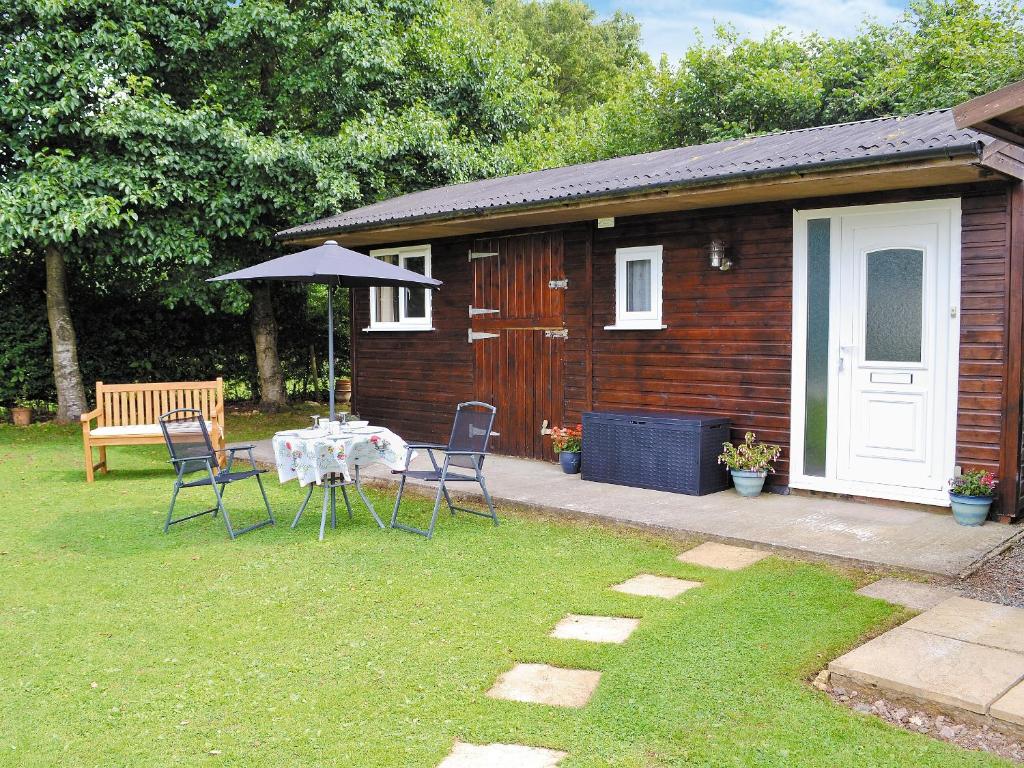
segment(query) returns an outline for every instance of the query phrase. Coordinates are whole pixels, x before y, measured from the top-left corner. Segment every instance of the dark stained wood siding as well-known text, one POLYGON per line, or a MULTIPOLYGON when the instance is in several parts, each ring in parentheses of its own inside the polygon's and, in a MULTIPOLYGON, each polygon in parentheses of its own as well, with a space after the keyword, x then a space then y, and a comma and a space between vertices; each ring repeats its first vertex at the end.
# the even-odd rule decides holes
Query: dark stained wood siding
MULTIPOLYGON (((619 221, 613 229, 595 230, 593 248, 593 367, 594 409, 603 410, 638 408, 728 416, 732 422, 734 439, 741 439, 746 429, 756 432, 759 439, 789 445, 792 260, 792 209, 785 206, 759 207, 744 209, 691 212, 619 221), (663 244, 663 321, 667 329, 650 331, 610 331, 603 328, 614 323, 615 248, 663 244), (713 237, 724 239, 737 266, 727 273, 709 269, 706 246, 713 237)), ((778 464, 777 484, 787 483, 788 454, 778 464)))
POLYGON ((407 440, 434 441, 447 439, 455 404, 473 399, 473 348, 467 343, 468 307, 472 302, 471 272, 467 259, 470 244, 467 239, 432 242, 432 276, 444 282, 443 287, 434 293, 432 311, 434 332, 364 332, 369 325, 369 290, 354 290, 353 346, 357 363, 355 372, 355 410, 363 417, 393 429, 407 440))
MULTIPOLYGON (((734 440, 748 429, 785 448, 773 482, 780 487, 788 482, 789 444, 793 203, 772 203, 731 208, 620 218, 613 229, 596 229, 592 221, 563 227, 565 272, 570 284, 565 296, 565 323, 570 333, 563 354, 564 419, 575 424, 586 409, 638 408, 720 414, 732 419, 734 440), (648 244, 664 245, 663 315, 667 328, 661 331, 606 331, 614 316, 614 249, 648 244), (736 267, 725 274, 708 268, 705 247, 714 236, 726 240, 736 267)), ((961 336, 957 463, 997 470, 1016 488, 1020 450, 1000 447, 1005 430, 1021 431, 1019 423, 1007 423, 1004 413, 1011 339, 1007 332, 1010 301, 1010 184, 996 183, 805 200, 798 207, 805 209, 961 196, 963 201, 961 336)), ((356 333, 358 410, 366 417, 383 422, 414 439, 442 438, 454 403, 472 394, 472 351, 466 340, 471 270, 466 258, 470 240, 434 241, 434 275, 446 283, 435 299, 434 333, 356 333)), ((365 291, 356 302, 357 329, 369 324, 365 291)))

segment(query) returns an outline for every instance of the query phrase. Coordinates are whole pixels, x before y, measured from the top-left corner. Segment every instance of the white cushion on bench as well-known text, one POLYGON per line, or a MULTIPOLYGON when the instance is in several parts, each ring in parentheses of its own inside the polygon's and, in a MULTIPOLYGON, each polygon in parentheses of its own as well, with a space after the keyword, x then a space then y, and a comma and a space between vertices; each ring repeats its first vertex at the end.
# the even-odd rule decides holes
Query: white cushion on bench
MULTIPOLYGON (((90 436, 99 437, 162 437, 162 432, 159 424, 145 424, 141 425, 116 426, 106 426, 95 428, 90 430, 90 436)), ((213 435, 214 431, 214 425, 207 420, 206 425, 208 433, 213 435)), ((177 427, 176 430, 181 430, 181 427, 177 427)))

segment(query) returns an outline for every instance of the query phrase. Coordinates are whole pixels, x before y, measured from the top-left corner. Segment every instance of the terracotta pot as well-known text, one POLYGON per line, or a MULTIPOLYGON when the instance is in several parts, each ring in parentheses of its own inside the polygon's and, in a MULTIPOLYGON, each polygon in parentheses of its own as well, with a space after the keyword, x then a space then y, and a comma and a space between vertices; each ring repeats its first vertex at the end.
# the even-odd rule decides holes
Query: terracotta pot
POLYGON ((11 408, 11 413, 13 424, 16 426, 29 426, 32 422, 33 412, 32 408, 19 406, 11 408))
POLYGON ((335 383, 335 401, 337 404, 346 405, 351 402, 352 390, 352 383, 350 379, 346 378, 338 378, 335 383))

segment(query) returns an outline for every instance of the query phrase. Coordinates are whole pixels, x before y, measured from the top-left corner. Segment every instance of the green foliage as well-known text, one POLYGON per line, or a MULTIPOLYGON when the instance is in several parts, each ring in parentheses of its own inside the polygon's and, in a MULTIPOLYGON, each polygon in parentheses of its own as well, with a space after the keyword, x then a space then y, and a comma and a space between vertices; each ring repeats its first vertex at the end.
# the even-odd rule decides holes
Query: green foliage
POLYGON ((731 470, 766 472, 770 473, 774 471, 772 463, 782 454, 779 446, 756 441, 756 435, 749 431, 745 433, 744 442, 737 446, 729 442, 723 443, 723 451, 718 458, 718 463, 724 464, 731 470))
POLYGON ((636 66, 609 100, 574 113, 563 115, 519 139, 509 150, 518 169, 527 170, 765 133, 949 106, 1024 77, 1024 6, 1014 0, 981 3, 974 0, 920 0, 911 4, 901 20, 890 26, 867 24, 853 39, 826 39, 814 34, 796 36, 780 28, 757 40, 742 38, 731 28, 720 25, 711 41, 697 41, 678 62, 636 66))
MULTIPOLYGON (((222 376, 230 383, 230 391, 256 392, 256 371, 250 333, 245 318, 230 312, 206 309, 191 302, 170 308, 155 300, 151 293, 139 292, 133 282, 107 282, 103 293, 96 292, 88 275, 73 269, 70 276, 70 298, 82 320, 76 322, 81 366, 89 396, 96 380, 111 382, 201 380, 222 376)), ((31 269, 1 280, 0 292, 0 406, 23 401, 52 402, 55 397, 41 269, 31 269)), ((310 344, 316 345, 319 384, 326 386, 326 313, 324 289, 313 290, 308 304, 302 286, 281 287, 278 300, 290 310, 279 314, 280 336, 279 351, 286 380, 293 382, 293 389, 315 391, 311 367, 310 344)), ((339 328, 345 340, 337 340, 341 359, 347 361, 347 300, 345 291, 339 291, 339 328)))
POLYGON ((616 11, 606 20, 598 20, 596 12, 582 0, 494 0, 487 3, 484 28, 487 33, 497 36, 506 35, 524 48, 532 59, 537 76, 548 81, 557 95, 560 109, 576 111, 606 101, 621 77, 648 59, 641 49, 640 26, 631 15, 616 11))
POLYGON ((950 492, 957 495, 979 497, 995 497, 998 482, 995 475, 991 472, 979 469, 974 470, 967 470, 950 481, 950 492))

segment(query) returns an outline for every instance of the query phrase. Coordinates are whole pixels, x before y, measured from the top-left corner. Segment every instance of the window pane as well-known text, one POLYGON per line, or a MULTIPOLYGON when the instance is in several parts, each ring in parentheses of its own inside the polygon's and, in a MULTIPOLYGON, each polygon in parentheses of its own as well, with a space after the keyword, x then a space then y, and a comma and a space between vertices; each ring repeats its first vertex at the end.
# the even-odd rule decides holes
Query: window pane
MULTIPOLYGON (((376 292, 376 321, 382 323, 399 322, 399 294, 398 289, 391 287, 377 287, 376 292)), ((379 257, 381 260, 394 265, 398 265, 398 255, 386 255, 379 257)))
MULTIPOLYGON (((404 289, 405 301, 405 317, 411 319, 426 319, 426 289, 404 289)), ((420 256, 406 257, 402 266, 409 270, 425 275, 425 257, 420 256)))
POLYGON ((807 326, 804 448, 804 475, 824 477, 826 469, 826 456, 829 330, 830 263, 830 219, 816 219, 808 222, 807 243, 807 326))
POLYGON ((924 254, 922 250, 894 248, 867 253, 867 275, 865 317, 865 359, 871 361, 906 362, 921 362, 922 348, 923 269, 924 254))
POLYGON ((651 260, 645 259, 643 260, 632 260, 626 262, 626 312, 651 312, 651 260))

